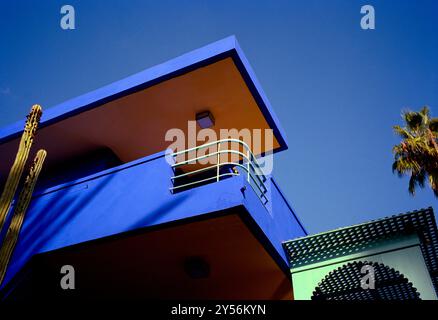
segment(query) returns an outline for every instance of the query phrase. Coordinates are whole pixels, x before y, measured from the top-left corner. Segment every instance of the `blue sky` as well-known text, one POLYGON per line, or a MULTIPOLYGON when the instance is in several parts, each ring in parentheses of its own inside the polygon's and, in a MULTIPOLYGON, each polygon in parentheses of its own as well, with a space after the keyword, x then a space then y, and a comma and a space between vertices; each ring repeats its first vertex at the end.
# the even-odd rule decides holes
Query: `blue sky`
POLYGON ((392 155, 391 148, 399 140, 392 132, 392 125, 401 123, 400 111, 406 108, 417 109, 427 104, 438 117, 438 2, 433 0, 372 0, 232 1, 135 1, 78 1, 0 1, 0 127, 24 117, 32 103, 39 103, 47 108, 232 34, 236 35, 287 133, 290 149, 276 156, 274 175, 307 229, 313 233, 428 206, 436 206, 437 202, 429 189, 420 190, 414 198, 407 193, 407 180, 399 178, 391 172, 392 155), (66 3, 76 8, 76 30, 64 31, 59 27, 60 9, 66 3), (372 4, 376 11, 376 30, 363 31, 360 27, 360 7, 366 4, 372 4))

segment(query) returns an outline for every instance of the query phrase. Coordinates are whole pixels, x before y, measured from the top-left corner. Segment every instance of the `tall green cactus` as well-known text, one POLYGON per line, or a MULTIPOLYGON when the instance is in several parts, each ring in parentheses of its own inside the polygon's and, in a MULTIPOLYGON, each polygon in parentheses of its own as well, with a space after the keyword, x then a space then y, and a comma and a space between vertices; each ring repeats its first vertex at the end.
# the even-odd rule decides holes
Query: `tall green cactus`
POLYGON ((21 178, 34 138, 42 113, 42 108, 38 105, 33 105, 27 118, 24 130, 20 142, 18 151, 14 162, 4 187, 3 193, 0 198, 0 233, 4 225, 8 213, 11 207, 11 204, 21 178))
POLYGON ((37 153, 31 166, 19 196, 17 203, 14 207, 12 215, 12 219, 0 250, 0 285, 2 284, 7 268, 11 256, 15 247, 24 218, 32 197, 33 191, 47 154, 45 150, 39 150, 37 153))

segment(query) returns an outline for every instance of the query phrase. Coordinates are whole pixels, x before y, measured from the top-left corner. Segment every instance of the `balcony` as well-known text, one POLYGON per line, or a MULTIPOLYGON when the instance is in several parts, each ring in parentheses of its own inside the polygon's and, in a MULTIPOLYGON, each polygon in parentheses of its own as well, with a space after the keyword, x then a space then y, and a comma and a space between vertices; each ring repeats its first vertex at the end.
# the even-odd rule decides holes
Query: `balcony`
MULTIPOLYGON (((251 255, 245 260, 254 261, 251 268, 262 268, 263 264, 270 265, 269 270, 277 269, 283 282, 287 279, 287 261, 281 246, 282 241, 304 235, 304 231, 291 208, 284 198, 273 178, 262 174, 255 157, 244 143, 232 140, 216 142, 195 148, 200 150, 213 145, 219 150, 205 156, 219 159, 214 168, 199 168, 190 172, 175 174, 176 170, 187 168, 189 162, 199 162, 199 157, 169 164, 165 151, 73 181, 38 191, 35 195, 22 229, 6 278, 6 283, 11 282, 10 287, 16 287, 25 272, 19 269, 29 269, 36 257, 59 255, 66 256, 65 252, 80 251, 119 239, 128 239, 139 233, 149 234, 160 231, 163 235, 176 226, 190 226, 203 221, 209 226, 190 227, 183 237, 189 234, 199 234, 198 238, 185 239, 187 243, 194 241, 190 247, 194 248, 199 241, 207 243, 219 242, 221 247, 227 243, 234 249, 228 251, 230 256, 235 249, 236 255, 251 255), (174 183, 180 179, 205 173, 212 169, 217 173, 206 181, 196 180, 183 184, 174 183), (231 141, 246 150, 246 154, 239 151, 220 147, 231 141), (238 162, 222 161, 229 154, 238 154, 238 162), (238 169, 231 174, 223 173, 230 165, 238 169), (258 240, 242 247, 250 239, 258 240), (241 229, 238 233, 233 228, 241 229), (228 234, 227 239, 221 238, 228 234)), ((167 250, 165 244, 150 243, 146 241, 144 249, 154 252, 159 256, 167 250)), ((197 250, 188 248, 171 254, 196 255, 197 250)), ((176 160, 193 150, 185 150, 171 155, 176 160)), ((57 263, 70 263, 76 259, 71 256, 68 260, 56 258, 57 263)), ((105 259, 110 259, 99 249, 95 254, 105 259)), ((204 249, 214 255, 213 244, 210 249, 204 249)), ((94 268, 101 269, 98 262, 94 268)), ((270 297, 262 295, 256 297, 270 297)))
POLYGON ((222 139, 195 147, 170 154, 171 166, 174 171, 174 176, 171 178, 173 185, 170 189, 173 193, 185 190, 212 182, 217 182, 230 177, 244 175, 248 184, 249 184, 257 195, 265 207, 268 203, 268 190, 265 184, 267 179, 253 153, 249 147, 244 141, 237 139, 222 139), (205 150, 210 151, 205 155, 205 150), (177 160, 181 158, 184 160, 177 160))
MULTIPOLYGON (((287 149, 287 141, 279 122, 250 65, 234 37, 229 37, 48 109, 43 116, 34 147, 46 149, 48 154, 41 180, 25 219, 1 292, 7 296, 27 295, 29 283, 42 296, 54 294, 58 288, 59 265, 73 264, 84 278, 81 296, 122 295, 158 298, 245 298, 250 299, 291 298, 289 272, 286 258, 281 246, 282 241, 305 235, 303 228, 272 177, 263 173, 257 157, 262 154, 278 152, 287 149), (196 127, 187 126, 206 108, 216 118, 212 129, 218 138, 223 129, 272 131, 273 143, 254 153, 236 137, 186 150, 177 150, 172 156, 163 151, 169 144, 165 137, 170 128, 178 130, 186 137, 196 133, 196 127), (38 290, 47 290, 45 295, 38 290)), ((6 178, 24 125, 21 121, 6 128, 0 128, 0 183, 6 178)))

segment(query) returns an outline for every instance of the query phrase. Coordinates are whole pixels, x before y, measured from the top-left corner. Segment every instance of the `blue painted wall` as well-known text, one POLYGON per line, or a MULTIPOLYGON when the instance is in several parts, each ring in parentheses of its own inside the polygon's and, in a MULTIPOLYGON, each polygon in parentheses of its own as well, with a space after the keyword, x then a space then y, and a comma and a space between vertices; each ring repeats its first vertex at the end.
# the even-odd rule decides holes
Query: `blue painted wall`
POLYGON ((159 153, 74 181, 48 189, 37 191, 28 212, 20 234, 19 239, 8 270, 4 284, 6 284, 33 255, 67 246, 145 227, 213 212, 241 205, 245 206, 249 213, 285 263, 287 261, 280 242, 305 234, 303 230, 277 188, 269 177, 267 183, 270 189, 272 209, 267 210, 247 183, 244 176, 238 176, 175 194, 169 191, 173 171, 165 160, 164 153, 159 153), (243 194, 241 188, 246 185, 246 190, 243 194))
POLYGON ((282 242, 299 237, 305 236, 306 232, 276 183, 272 177, 268 177, 265 183, 268 189, 268 194, 269 202, 266 207, 261 202, 246 181, 244 181, 247 190, 243 199, 243 203, 250 214, 262 231, 267 237, 281 257, 288 265, 287 259, 282 246, 282 242))

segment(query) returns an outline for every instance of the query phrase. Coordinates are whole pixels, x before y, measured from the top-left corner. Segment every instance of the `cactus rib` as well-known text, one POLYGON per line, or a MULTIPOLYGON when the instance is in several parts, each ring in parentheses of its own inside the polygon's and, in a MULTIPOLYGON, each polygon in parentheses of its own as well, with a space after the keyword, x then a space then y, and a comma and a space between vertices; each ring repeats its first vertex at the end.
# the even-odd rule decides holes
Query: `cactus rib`
POLYGON ((0 250, 0 286, 3 281, 9 261, 15 247, 27 209, 30 203, 35 186, 47 154, 45 150, 39 150, 36 155, 30 168, 17 202, 12 213, 12 219, 0 250))
POLYGON ((27 118, 24 130, 20 142, 17 154, 9 175, 5 184, 3 192, 0 198, 0 233, 2 229, 11 206, 12 201, 15 194, 23 172, 35 135, 42 113, 42 108, 38 105, 33 105, 27 118))

